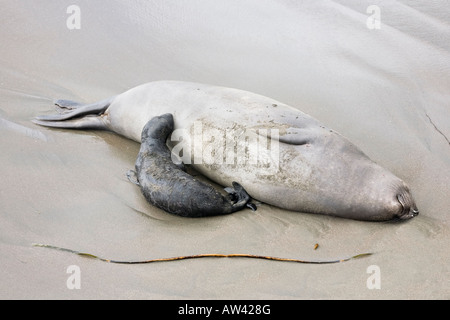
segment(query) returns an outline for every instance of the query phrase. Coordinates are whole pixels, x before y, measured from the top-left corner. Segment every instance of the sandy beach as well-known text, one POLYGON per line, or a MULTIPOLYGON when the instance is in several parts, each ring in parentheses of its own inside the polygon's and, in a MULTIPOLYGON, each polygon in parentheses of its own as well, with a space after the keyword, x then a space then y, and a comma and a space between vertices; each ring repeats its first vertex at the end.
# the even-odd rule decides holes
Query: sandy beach
POLYGON ((0 299, 450 299, 450 6, 446 0, 422 1, 290 1, 286 0, 174 1, 0 0, 2 11, 0 61, 0 299), (394 173, 410 186, 421 215, 407 222, 365 222, 289 211, 262 204, 255 213, 248 209, 228 216, 192 220, 171 215, 149 205, 136 186, 129 182, 125 173, 134 166, 140 145, 108 131, 79 131, 43 128, 30 122, 37 115, 54 112, 53 99, 69 99, 86 103, 98 101, 125 91, 137 85, 156 80, 193 81, 242 89, 268 96, 298 108, 344 135, 376 162, 394 173), (317 265, 246 259, 204 259, 137 265, 112 264, 67 252, 32 246, 36 243, 53 245, 117 260, 139 260, 208 253, 242 253, 308 260, 334 260, 368 252, 373 255, 337 264, 317 265), (80 288, 69 288, 70 265, 80 268, 80 288), (373 270, 377 270, 377 288, 369 285, 373 270))

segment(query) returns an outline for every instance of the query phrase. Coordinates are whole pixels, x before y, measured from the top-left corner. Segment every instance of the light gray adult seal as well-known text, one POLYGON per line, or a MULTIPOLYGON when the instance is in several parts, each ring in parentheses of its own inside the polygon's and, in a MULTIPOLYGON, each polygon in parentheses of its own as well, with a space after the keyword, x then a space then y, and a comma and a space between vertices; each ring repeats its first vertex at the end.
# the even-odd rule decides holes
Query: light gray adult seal
POLYGON ((239 183, 233 182, 233 187, 227 187, 228 197, 224 196, 210 185, 200 181, 187 173, 182 163, 177 165, 172 160, 171 152, 165 142, 174 129, 173 117, 170 113, 153 118, 146 124, 142 132, 141 145, 135 166, 136 171, 129 171, 128 175, 131 181, 140 186, 142 193, 151 204, 170 213, 187 217, 201 217, 230 214, 246 207, 256 211, 256 207, 251 202, 251 198, 239 183))
POLYGON ((141 143, 141 133, 147 122, 154 117, 167 113, 173 114, 175 127, 169 143, 173 153, 181 156, 184 163, 192 165, 196 170, 222 186, 230 186, 237 176, 253 199, 276 206, 295 211, 324 214, 360 220, 380 221, 394 219, 408 219, 417 215, 418 211, 407 185, 400 179, 368 158, 363 152, 341 135, 323 125, 315 119, 297 109, 270 98, 242 90, 195 83, 174 81, 158 81, 141 85, 109 99, 93 104, 83 105, 63 100, 56 101, 57 106, 67 107, 67 111, 60 114, 38 116, 34 122, 47 127, 108 129, 141 143))

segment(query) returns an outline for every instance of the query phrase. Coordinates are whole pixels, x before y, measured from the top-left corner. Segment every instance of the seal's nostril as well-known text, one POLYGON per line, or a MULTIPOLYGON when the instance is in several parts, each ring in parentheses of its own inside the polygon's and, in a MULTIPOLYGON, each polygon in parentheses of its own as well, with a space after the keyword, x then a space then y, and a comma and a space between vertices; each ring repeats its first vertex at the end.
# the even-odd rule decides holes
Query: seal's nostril
POLYGON ((400 204, 402 208, 401 212, 399 214, 400 219, 406 220, 414 217, 418 215, 420 213, 412 200, 412 199, 408 191, 407 193, 403 193, 397 194, 397 199, 400 204))

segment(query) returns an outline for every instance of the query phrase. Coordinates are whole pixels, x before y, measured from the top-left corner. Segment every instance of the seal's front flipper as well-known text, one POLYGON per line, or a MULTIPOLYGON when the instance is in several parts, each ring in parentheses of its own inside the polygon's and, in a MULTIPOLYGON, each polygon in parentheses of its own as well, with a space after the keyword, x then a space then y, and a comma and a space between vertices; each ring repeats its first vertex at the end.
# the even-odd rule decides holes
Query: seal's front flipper
POLYGON ((300 128, 291 127, 287 128, 281 126, 277 127, 275 126, 270 129, 258 130, 257 134, 262 137, 265 137, 269 139, 278 141, 282 143, 294 145, 305 145, 311 142, 313 139, 310 132, 307 130, 300 128))
POLYGON ((137 174, 134 170, 129 170, 126 175, 127 175, 128 180, 134 184, 138 186, 140 186, 140 184, 138 179, 137 174))
POLYGON ((252 210, 252 211, 256 211, 257 209, 256 205, 254 203, 250 202, 249 201, 246 205, 246 207, 252 210))
POLYGON ((234 211, 237 211, 242 209, 245 207, 247 207, 254 211, 256 211, 256 206, 252 203, 251 202, 251 198, 244 188, 238 183, 236 182, 232 182, 233 186, 234 187, 229 187, 225 188, 225 190, 229 195, 230 198, 233 203, 233 207, 234 211))

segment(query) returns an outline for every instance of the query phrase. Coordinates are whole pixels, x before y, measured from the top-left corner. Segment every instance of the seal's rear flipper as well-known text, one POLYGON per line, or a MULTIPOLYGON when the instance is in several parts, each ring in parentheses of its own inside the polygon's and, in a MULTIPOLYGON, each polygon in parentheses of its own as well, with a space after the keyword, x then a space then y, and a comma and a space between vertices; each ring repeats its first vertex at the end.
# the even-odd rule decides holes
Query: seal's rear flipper
POLYGON ((233 186, 234 187, 229 187, 225 188, 225 190, 229 195, 230 199, 234 202, 233 207, 236 211, 240 210, 245 207, 247 207, 254 211, 256 211, 256 206, 252 203, 251 202, 251 198, 244 188, 238 183, 236 182, 232 182, 233 186))
POLYGON ((97 129, 104 130, 108 128, 104 120, 101 116, 84 116, 86 117, 74 119, 62 121, 53 121, 31 120, 31 121, 36 124, 47 127, 57 128, 74 129, 78 129, 82 128, 87 129, 97 129))
POLYGON ((62 99, 58 99, 53 101, 53 103, 60 108, 71 109, 69 110, 76 109, 86 104, 83 104, 75 101, 62 99))
MULTIPOLYGON (((97 115, 102 114, 108 108, 111 103, 113 98, 110 98, 93 104, 81 105, 77 105, 77 107, 68 112, 61 114, 45 115, 37 116, 36 119, 42 121, 61 121, 71 119, 76 117, 80 117, 92 114, 97 115)), ((58 100, 61 101, 63 100, 58 100)))
POLYGON ((49 115, 45 115, 37 116, 33 122, 42 126, 60 128, 72 128, 77 129, 81 128, 100 129, 107 129, 106 120, 101 115, 105 112, 112 102, 114 97, 92 104, 82 104, 68 100, 55 100, 54 102, 57 106, 68 110, 68 111, 61 113, 49 115))

